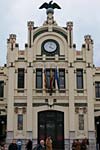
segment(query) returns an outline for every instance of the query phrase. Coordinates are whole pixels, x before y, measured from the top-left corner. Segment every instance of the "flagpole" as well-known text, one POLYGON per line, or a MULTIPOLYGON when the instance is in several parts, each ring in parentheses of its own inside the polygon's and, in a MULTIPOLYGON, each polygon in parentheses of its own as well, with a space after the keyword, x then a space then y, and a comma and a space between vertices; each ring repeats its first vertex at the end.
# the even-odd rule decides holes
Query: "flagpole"
POLYGON ((59 77, 57 67, 55 69, 55 76, 56 86, 59 91, 60 86, 59 79, 59 77))
POLYGON ((50 89, 52 89, 52 69, 50 67, 50 89))
POLYGON ((43 74, 44 72, 44 77, 43 82, 44 80, 44 89, 46 96, 47 94, 48 83, 46 82, 48 82, 47 75, 46 65, 44 63, 44 70, 43 74))

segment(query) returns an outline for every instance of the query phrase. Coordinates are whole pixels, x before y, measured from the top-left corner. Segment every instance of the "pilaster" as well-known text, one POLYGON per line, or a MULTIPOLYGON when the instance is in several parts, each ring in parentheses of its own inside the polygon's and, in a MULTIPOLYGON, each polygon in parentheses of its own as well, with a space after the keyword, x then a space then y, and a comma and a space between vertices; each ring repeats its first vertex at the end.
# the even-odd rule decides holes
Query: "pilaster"
POLYGON ((33 72, 32 67, 28 67, 27 70, 27 138, 32 138, 32 123, 33 125, 32 121, 33 123, 32 114, 32 85, 34 81, 33 80, 33 72))
POLYGON ((89 150, 96 150, 96 143, 95 132, 94 131, 90 131, 88 132, 89 138, 89 150))
POLYGON ((74 132, 75 130, 75 114, 74 101, 74 71, 73 67, 69 67, 68 75, 68 79, 69 83, 68 84, 69 88, 68 86, 69 92, 69 130, 70 132, 74 132))
POLYGON ((87 94, 88 108, 88 130, 90 131, 94 131, 94 106, 93 91, 93 82, 92 69, 91 68, 87 68, 86 74, 87 76, 87 94))
POLYGON ((72 145, 73 141, 75 138, 75 131, 70 131, 69 134, 70 139, 68 140, 70 140, 69 143, 70 148, 69 149, 71 150, 72 149, 72 145))
POLYGON ((13 138, 14 126, 14 74, 15 70, 14 67, 9 67, 8 72, 8 96, 7 103, 8 101, 7 115, 7 139, 12 139, 13 138))
POLYGON ((87 68, 86 75, 87 73, 87 93, 88 107, 88 131, 89 145, 89 150, 95 150, 96 148, 96 139, 95 141, 96 137, 95 133, 94 120, 94 106, 93 91, 93 82, 92 69, 91 68, 87 68))

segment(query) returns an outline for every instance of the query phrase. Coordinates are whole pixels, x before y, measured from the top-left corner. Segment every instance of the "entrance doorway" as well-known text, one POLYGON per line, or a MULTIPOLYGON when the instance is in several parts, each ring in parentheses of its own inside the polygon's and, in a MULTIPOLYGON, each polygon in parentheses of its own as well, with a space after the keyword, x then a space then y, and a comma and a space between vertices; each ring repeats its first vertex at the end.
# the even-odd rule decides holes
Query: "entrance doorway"
POLYGON ((100 150, 100 116, 96 116, 98 117, 95 117, 95 121, 96 133, 96 141, 97 145, 99 148, 100 150))
POLYGON ((4 142, 6 137, 6 133, 7 121, 7 116, 5 115, 0 115, 0 143, 1 145, 3 141, 4 142))
POLYGON ((53 149, 56 150, 56 149, 59 150, 64 150, 64 113, 59 111, 42 111, 38 113, 38 142, 42 139, 44 139, 45 140, 47 136, 51 136, 53 143, 53 149))

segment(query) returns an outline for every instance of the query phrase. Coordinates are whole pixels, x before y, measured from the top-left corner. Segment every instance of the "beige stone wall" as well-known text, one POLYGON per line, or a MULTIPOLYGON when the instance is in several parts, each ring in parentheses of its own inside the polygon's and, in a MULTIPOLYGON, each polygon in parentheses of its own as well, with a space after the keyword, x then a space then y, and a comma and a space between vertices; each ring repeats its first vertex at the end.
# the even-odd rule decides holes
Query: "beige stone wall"
MULTIPOLYGON (((3 68, 3 71, 0 67, 0 72, 4 73, 2 76, 0 73, 0 80, 4 80, 6 84, 4 87, 5 92, 3 105, 5 106, 7 105, 7 132, 13 132, 13 138, 19 138, 19 137, 27 139, 29 136, 27 132, 32 132, 32 138, 37 140, 37 115, 39 111, 49 110, 50 108, 48 105, 37 107, 32 106, 33 103, 44 103, 46 98, 52 103, 53 99, 57 99, 57 103, 68 103, 69 106, 59 106, 55 105, 50 109, 64 112, 64 138, 69 140, 70 136, 70 132, 75 132, 75 137, 80 139, 88 137, 88 131, 95 131, 94 120, 95 115, 94 113, 94 109, 100 108, 100 103, 96 102, 95 95, 95 90, 94 81, 100 81, 100 69, 97 71, 93 65, 93 49, 91 41, 91 37, 85 37, 89 42, 90 49, 87 51, 87 41, 84 42, 85 48, 83 47, 80 52, 73 47, 73 28, 71 31, 72 38, 71 36, 72 47, 69 47, 70 42, 69 31, 65 29, 58 26, 52 25, 46 25, 33 30, 32 28, 32 34, 31 38, 36 34, 46 29, 48 30, 48 32, 44 32, 40 34, 36 37, 34 41, 31 39, 31 47, 26 47, 24 51, 20 50, 16 45, 16 40, 14 36, 9 36, 9 41, 7 47, 7 67, 3 68), (66 89, 65 88, 65 93, 59 93, 57 88, 55 94, 54 92, 50 98, 50 94, 45 92, 44 85, 42 93, 37 93, 35 88, 36 72, 36 68, 43 68, 44 71, 44 66, 47 68, 55 68, 57 65, 57 68, 65 68, 65 81, 66 81, 65 85, 66 89), (47 39, 54 39, 59 43, 60 47, 60 55, 62 55, 62 61, 58 55, 54 56, 54 60, 46 60, 46 55, 41 55, 41 43, 47 39), (25 86, 23 93, 18 93, 17 84, 17 80, 18 68, 25 68, 25 86), (78 93, 76 87, 76 69, 80 68, 83 69, 84 88, 82 93, 78 93), (23 131, 17 131, 17 116, 18 114, 23 114, 23 127, 23 131), (84 130, 79 132, 78 123, 79 125, 78 115, 83 113, 84 117, 84 130), (22 103, 27 104, 24 106, 14 106, 16 102, 17 103, 22 103), (68 37, 68 41, 59 33, 61 32, 68 37), (13 50, 11 50, 11 40, 14 40, 13 50), (84 112, 82 104, 86 104, 85 108, 87 112, 84 112), (78 103, 79 104, 78 108, 78 112, 76 112, 77 106, 74 105, 78 103), (25 111, 24 115, 22 109, 24 107, 26 108, 26 113, 25 111), (18 107, 18 113, 15 112, 15 107, 18 107), (53 28, 60 32, 53 32, 53 28), (38 55, 42 60, 37 60, 38 55), (29 63, 31 63, 31 67, 29 67, 29 63)), ((0 102, 0 109, 2 106, 2 102, 0 102)), ((29 43, 29 37, 28 35, 28 45, 29 43)), ((28 33, 29 36, 29 30, 28 33)))

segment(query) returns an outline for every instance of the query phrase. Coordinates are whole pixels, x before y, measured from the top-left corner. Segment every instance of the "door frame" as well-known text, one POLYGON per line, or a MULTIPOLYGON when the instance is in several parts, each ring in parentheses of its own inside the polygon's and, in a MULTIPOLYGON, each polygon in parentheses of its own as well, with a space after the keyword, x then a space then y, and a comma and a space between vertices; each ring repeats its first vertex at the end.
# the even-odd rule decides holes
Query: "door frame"
POLYGON ((37 127, 38 133, 38 144, 41 139, 47 140, 46 139, 46 137, 51 135, 47 135, 47 129, 46 127, 47 123, 51 123, 50 122, 51 121, 51 122, 53 125, 54 123, 55 128, 54 137, 55 137, 54 140, 53 148, 56 148, 60 150, 64 150, 64 112, 60 111, 50 110, 46 110, 42 111, 39 111, 38 114, 38 129, 37 127), (40 129, 40 125, 42 126, 44 131, 43 131, 42 135, 44 132, 44 134, 41 138, 40 136, 41 132, 40 129), (51 120, 50 120, 49 115, 51 115, 52 118, 51 119, 51 120))

